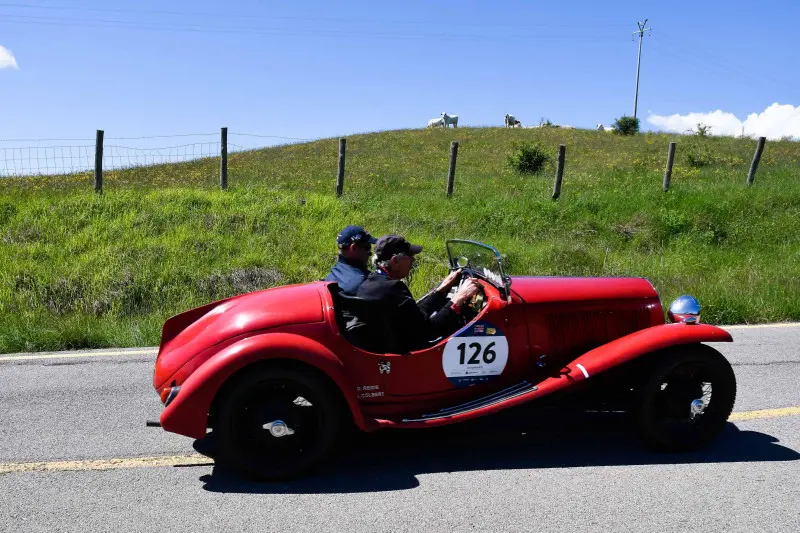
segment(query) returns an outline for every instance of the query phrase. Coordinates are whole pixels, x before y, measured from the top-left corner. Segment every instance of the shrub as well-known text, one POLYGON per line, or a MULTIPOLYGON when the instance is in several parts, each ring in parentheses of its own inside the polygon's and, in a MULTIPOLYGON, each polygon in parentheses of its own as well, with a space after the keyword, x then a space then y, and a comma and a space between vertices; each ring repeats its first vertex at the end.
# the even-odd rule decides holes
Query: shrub
POLYGON ((615 133, 623 135, 634 135, 639 132, 639 122, 638 118, 627 116, 623 116, 615 120, 613 128, 615 133))
POLYGON ((696 134, 701 137, 706 137, 710 134, 711 130, 711 126, 710 125, 706 125, 702 123, 698 123, 697 126, 697 130, 696 134))
POLYGON ((524 142, 524 143, 514 144, 514 148, 511 154, 507 156, 507 165, 513 170, 519 173, 528 174, 534 174, 539 172, 550 159, 544 148, 537 144, 524 142))
POLYGON ((696 137, 688 137, 685 146, 686 155, 689 165, 695 168, 699 168, 709 166, 715 162, 715 158, 708 146, 706 142, 696 137))

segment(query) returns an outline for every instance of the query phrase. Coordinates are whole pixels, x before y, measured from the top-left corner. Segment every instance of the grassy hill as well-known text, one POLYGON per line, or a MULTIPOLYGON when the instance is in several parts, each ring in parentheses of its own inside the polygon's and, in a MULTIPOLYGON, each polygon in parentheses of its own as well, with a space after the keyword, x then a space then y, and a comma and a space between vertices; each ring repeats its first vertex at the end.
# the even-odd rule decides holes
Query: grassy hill
POLYGON ((216 189, 218 163, 216 159, 107 172, 103 195, 93 194, 90 175, 0 179, 0 352, 10 351, 157 344, 162 322, 172 314, 217 298, 270 286, 322 278, 335 258, 334 235, 347 223, 360 223, 376 234, 399 232, 427 246, 411 286, 418 295, 445 274, 444 239, 470 238, 491 243, 506 254, 511 274, 645 276, 655 284, 666 304, 681 293, 695 294, 704 306, 704 321, 726 324, 800 319, 800 142, 768 142, 754 186, 744 185, 756 141, 747 139, 683 137, 652 133, 626 138, 603 132, 551 129, 460 128, 456 130, 401 130, 348 137, 345 194, 337 199, 333 194, 338 142, 332 139, 234 154, 229 161, 230 191, 216 189), (521 176, 506 168, 505 159, 515 141, 539 141, 554 157, 560 142, 568 146, 562 198, 550 200, 554 165, 537 176, 521 176), (447 199, 444 193, 450 140, 460 140, 454 197, 447 199), (670 192, 662 193, 661 184, 669 141, 679 143, 670 192))

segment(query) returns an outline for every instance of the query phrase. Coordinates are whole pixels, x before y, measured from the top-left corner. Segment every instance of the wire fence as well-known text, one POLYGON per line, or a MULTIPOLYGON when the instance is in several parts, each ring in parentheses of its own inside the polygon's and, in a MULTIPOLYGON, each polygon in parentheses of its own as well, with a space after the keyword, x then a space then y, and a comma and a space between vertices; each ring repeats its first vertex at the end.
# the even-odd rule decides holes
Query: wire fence
POLYGON ((220 142, 204 142, 153 148, 141 148, 113 145, 104 146, 103 159, 103 169, 111 171, 139 167, 153 166, 167 164, 188 162, 208 158, 220 157, 220 142))
POLYGON ((94 168, 95 146, 91 145, 65 146, 23 147, 0 148, 0 177, 18 177, 52 175, 63 175, 91 172, 94 168))
MULTIPOLYGON (((98 151, 97 143, 89 144, 93 139, 0 139, 0 144, 47 143, 62 141, 79 142, 83 144, 23 146, 0 147, 0 178, 12 178, 46 176, 56 177, 95 173, 97 168, 97 154, 102 152, 102 171, 106 172, 179 163, 188 163, 222 157, 223 140, 219 133, 207 134, 186 134, 136 137, 105 137, 106 144, 101 141, 102 150, 98 151), (216 136, 219 140, 151 147, 134 145, 161 139, 193 137, 199 136, 216 136), (115 141, 125 141, 118 145, 115 141)), ((265 140, 276 141, 281 144, 315 140, 302 138, 244 133, 231 133, 231 136, 237 136, 245 140, 241 144, 225 142, 227 155, 232 155, 276 144, 265 140)))
MULTIPOLYGON (((93 176, 95 191, 102 191, 104 171, 122 183, 160 182, 169 184, 186 183, 188 178, 196 183, 207 183, 211 180, 216 181, 223 190, 228 188, 228 162, 245 162, 248 156, 236 157, 246 152, 265 147, 263 140, 255 146, 228 142, 227 128, 222 128, 220 134, 186 134, 167 136, 105 138, 105 140, 144 142, 164 138, 219 135, 219 141, 194 142, 170 146, 141 147, 104 143, 104 131, 98 130, 95 145, 85 144, 45 146, 0 147, 0 178, 30 178, 42 175, 56 179, 49 184, 59 184, 61 176, 79 175, 78 182, 93 176)), ((335 190, 337 197, 343 194, 346 156, 346 138, 340 138, 335 190)), ((446 193, 449 198, 453 193, 459 141, 451 141, 446 193)), ((565 159, 565 145, 560 145, 552 199, 560 197, 565 159)), ((760 136, 747 177, 747 185, 752 185, 767 138, 760 136)), ((662 187, 664 192, 670 189, 676 142, 670 142, 662 187)), ((242 133, 230 133, 240 138, 273 139, 288 144, 299 141, 313 141, 311 139, 242 133)), ((30 139, 5 139, 0 143, 35 141, 30 139)), ((89 139, 61 139, 63 141, 85 142, 89 139)), ((40 141, 55 142, 60 139, 40 139, 40 141)))

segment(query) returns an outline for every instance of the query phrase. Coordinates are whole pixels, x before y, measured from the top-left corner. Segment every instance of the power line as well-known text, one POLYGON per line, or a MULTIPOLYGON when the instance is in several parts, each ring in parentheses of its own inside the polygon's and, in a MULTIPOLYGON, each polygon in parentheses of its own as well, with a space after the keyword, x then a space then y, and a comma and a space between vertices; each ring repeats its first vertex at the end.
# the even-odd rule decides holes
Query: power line
MULTIPOLYGON (((180 11, 172 11, 120 8, 102 8, 79 6, 49 5, 33 5, 14 3, 0 3, 0 7, 6 7, 37 10, 82 11, 106 13, 121 13, 147 15, 176 16, 185 17, 203 17, 252 20, 256 19, 277 20, 291 20, 321 22, 344 22, 356 24, 368 23, 373 24, 422 25, 428 24, 435 25, 441 25, 441 20, 378 20, 325 17, 310 17, 245 14, 180 11)), ((520 24, 514 23, 514 27, 531 28, 535 27, 546 28, 604 27, 609 28, 625 27, 628 25, 616 24, 588 24, 584 25, 543 23, 537 24, 520 24)), ((458 26, 468 26, 484 28, 488 26, 497 27, 509 27, 507 22, 496 23, 486 22, 473 23, 457 21, 458 26)))
MULTIPOLYGON (((184 32, 222 33, 293 36, 392 38, 406 40, 422 39, 483 41, 522 40, 563 40, 572 37, 562 34, 537 35, 527 34, 494 36, 460 34, 427 33, 415 34, 409 33, 314 29, 310 28, 293 29, 270 27, 246 26, 205 26, 198 24, 178 24, 167 22, 146 22, 100 19, 88 19, 27 15, 15 15, 0 12, 0 20, 13 23, 66 27, 82 27, 184 32)), ((588 42, 615 39, 613 34, 588 35, 580 40, 588 42)))

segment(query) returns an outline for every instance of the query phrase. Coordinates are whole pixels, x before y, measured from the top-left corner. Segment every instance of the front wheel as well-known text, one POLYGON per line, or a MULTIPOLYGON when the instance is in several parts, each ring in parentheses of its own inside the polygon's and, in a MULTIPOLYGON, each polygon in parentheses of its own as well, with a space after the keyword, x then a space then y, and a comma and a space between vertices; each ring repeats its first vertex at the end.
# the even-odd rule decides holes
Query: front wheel
POLYGON ((705 345, 692 345, 674 348, 665 352, 646 376, 644 386, 639 390, 634 411, 636 423, 644 440, 653 448, 660 451, 687 451, 701 447, 714 438, 723 428, 733 408, 736 394, 736 379, 731 365, 718 351, 705 345))
POLYGON ((219 461, 232 466, 246 475, 265 480, 282 480, 298 476, 317 465, 333 447, 341 427, 341 407, 338 397, 330 384, 314 374, 291 368, 267 367, 255 371, 238 380, 221 403, 216 430, 219 441, 219 461))

